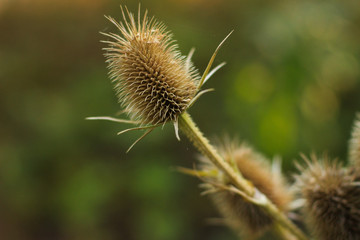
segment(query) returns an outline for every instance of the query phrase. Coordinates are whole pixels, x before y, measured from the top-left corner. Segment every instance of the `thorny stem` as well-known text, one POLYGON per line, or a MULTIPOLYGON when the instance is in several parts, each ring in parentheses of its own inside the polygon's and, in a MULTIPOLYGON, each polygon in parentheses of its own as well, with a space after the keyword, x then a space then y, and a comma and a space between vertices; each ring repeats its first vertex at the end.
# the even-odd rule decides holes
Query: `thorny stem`
POLYGON ((194 145, 202 154, 210 159, 213 164, 226 174, 230 181, 239 189, 251 197, 254 193, 254 190, 247 180, 244 179, 239 173, 235 173, 231 168, 222 158, 217 152, 216 150, 203 135, 202 133, 191 118, 189 114, 186 112, 180 116, 179 121, 179 127, 185 134, 194 145))
POLYGON ((275 223, 273 229, 274 234, 278 234, 276 235, 278 236, 283 240, 297 240, 297 237, 296 237, 288 231, 289 230, 283 227, 277 223, 275 223))
MULTIPOLYGON (((255 190, 252 184, 244 178, 239 172, 235 172, 225 160, 218 154, 216 150, 203 135, 190 116, 187 112, 186 112, 179 116, 179 127, 189 139, 198 150, 205 156, 228 177, 229 180, 235 187, 249 198, 253 198, 254 196, 255 190)), ((299 240, 307 240, 307 237, 303 234, 301 230, 296 227, 271 201, 267 199, 265 195, 264 196, 266 201, 263 201, 257 205, 262 208, 278 223, 280 227, 287 230, 299 240)), ((283 231, 278 231, 279 234, 283 231)))

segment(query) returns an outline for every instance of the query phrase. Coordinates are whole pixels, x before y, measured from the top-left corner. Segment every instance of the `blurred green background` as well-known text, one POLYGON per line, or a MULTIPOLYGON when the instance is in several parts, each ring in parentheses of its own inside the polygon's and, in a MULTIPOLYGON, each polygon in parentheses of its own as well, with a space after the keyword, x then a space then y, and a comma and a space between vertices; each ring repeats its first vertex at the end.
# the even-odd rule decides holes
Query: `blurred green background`
MULTIPOLYGON (((99 32, 117 31, 102 15, 110 15, 119 20, 121 16, 119 5, 124 4, 136 13, 138 1, 92 0, 0 0, 0 239, 87 239, 162 240, 199 239, 214 240, 237 239, 226 227, 209 225, 206 219, 219 217, 208 198, 199 195, 198 180, 174 171, 175 166, 192 167, 197 153, 185 138, 178 143, 171 125, 156 130, 135 146, 130 153, 125 154, 126 149, 139 136, 139 132, 116 136, 116 132, 125 129, 126 125, 100 121, 84 121, 87 116, 115 115, 119 108, 107 71, 100 40, 105 39, 99 32)), ((293 161, 300 158, 298 153, 323 152, 346 161, 348 141, 355 114, 360 108, 360 2, 356 0, 318 1, 246 0, 232 1, 210 0, 142 0, 142 10, 146 8, 173 32, 183 54, 187 54, 191 47, 195 47, 194 63, 202 73, 217 44, 234 28, 234 33, 224 45, 216 60, 216 64, 226 60, 227 64, 205 85, 216 88, 215 92, 203 96, 189 111, 205 134, 211 138, 221 137, 227 134, 245 140, 267 156, 282 155, 285 173, 289 175, 294 171, 293 161)))

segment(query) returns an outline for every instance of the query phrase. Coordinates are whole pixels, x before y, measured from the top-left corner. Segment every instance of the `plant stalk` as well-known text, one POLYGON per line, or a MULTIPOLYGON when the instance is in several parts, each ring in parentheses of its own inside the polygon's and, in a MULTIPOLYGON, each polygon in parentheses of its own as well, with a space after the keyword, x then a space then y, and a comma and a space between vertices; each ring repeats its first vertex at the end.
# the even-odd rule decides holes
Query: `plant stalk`
MULTIPOLYGON (((232 185, 245 194, 250 198, 253 198, 255 191, 253 184, 244 178, 239 172, 235 172, 231 166, 221 157, 213 146, 209 142, 207 138, 205 138, 188 113, 184 112, 183 114, 179 116, 179 129, 184 132, 184 133, 197 149, 205 156, 220 170, 227 176, 232 185)), ((257 204, 265 211, 272 216, 272 217, 282 228, 286 229, 299 240, 307 240, 307 237, 303 234, 301 230, 296 227, 270 200, 266 198, 267 201, 263 202, 263 204, 257 204)))

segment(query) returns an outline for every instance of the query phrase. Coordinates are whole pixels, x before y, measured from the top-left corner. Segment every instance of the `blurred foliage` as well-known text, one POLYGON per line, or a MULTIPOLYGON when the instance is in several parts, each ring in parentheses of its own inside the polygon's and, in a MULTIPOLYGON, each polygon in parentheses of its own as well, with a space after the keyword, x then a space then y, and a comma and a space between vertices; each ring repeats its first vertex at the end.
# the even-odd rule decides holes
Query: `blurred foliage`
MULTIPOLYGON (((208 225, 206 219, 218 216, 208 199, 200 196, 197 186, 199 181, 171 170, 175 166, 192 167, 197 153, 185 139, 177 143, 171 126, 156 130, 136 146, 129 154, 125 154, 126 149, 140 134, 131 132, 118 138, 114 133, 126 127, 115 123, 84 121, 86 116, 114 115, 119 109, 107 72, 103 56, 100 31, 115 31, 114 27, 102 16, 108 14, 120 20, 119 4, 125 4, 133 11, 137 11, 138 1, 92 0, 0 0, 0 235, 0 239, 145 239, 150 240, 175 239, 237 239, 226 227, 208 225)), ((218 43, 234 28, 234 33, 221 50, 215 62, 227 61, 227 65, 208 82, 206 86, 215 88, 216 92, 204 96, 189 110, 207 137, 221 137, 227 133, 246 141, 270 158, 277 154, 283 156, 284 170, 289 175, 293 170, 293 159, 299 159, 299 152, 305 153, 326 151, 332 156, 347 160, 347 143, 355 114, 360 108, 360 2, 356 0, 302 1, 252 1, 188 0, 184 1, 144 0, 141 4, 172 30, 184 55, 195 46, 194 63, 202 72, 218 43)))

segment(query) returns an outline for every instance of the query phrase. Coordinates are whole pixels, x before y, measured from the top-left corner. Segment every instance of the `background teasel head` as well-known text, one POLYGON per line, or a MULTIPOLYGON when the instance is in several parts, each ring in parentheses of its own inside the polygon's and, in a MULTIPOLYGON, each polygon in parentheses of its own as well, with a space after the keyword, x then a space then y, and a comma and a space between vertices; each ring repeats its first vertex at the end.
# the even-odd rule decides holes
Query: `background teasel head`
MULTIPOLYGON (((219 170, 204 157, 200 157, 201 164, 197 175, 204 177, 205 184, 203 185, 206 189, 205 193, 209 192, 216 206, 223 216, 226 223, 238 233, 253 237, 257 237, 261 235, 272 225, 273 219, 259 207, 228 189, 228 184, 227 180, 219 170)), ((243 175, 243 177, 249 181, 275 205, 282 211, 285 212, 288 210, 288 205, 292 198, 291 194, 287 189, 285 183, 278 165, 274 164, 272 169, 267 159, 245 144, 240 144, 234 143, 223 145, 227 147, 221 147, 221 154, 227 162, 243 175)))
POLYGON ((360 175, 356 171, 343 168, 341 164, 337 163, 336 161, 331 163, 327 157, 323 157, 320 161, 315 155, 311 155, 311 160, 305 158, 307 165, 298 167, 300 173, 296 178, 296 185, 300 195, 304 198, 305 202, 304 214, 308 224, 318 238, 320 240, 338 239, 351 240, 360 239, 360 184, 359 186, 360 175))
POLYGON ((350 162, 360 170, 360 114, 358 114, 355 121, 353 128, 352 135, 349 144, 349 156, 350 162))
POLYGON ((136 120, 143 125, 150 124, 154 125, 166 123, 168 121, 176 121, 178 116, 185 111, 191 101, 197 92, 197 88, 200 77, 193 67, 189 58, 182 57, 165 26, 157 21, 153 18, 147 18, 147 10, 143 17, 140 16, 140 6, 138 16, 136 23, 134 15, 126 9, 127 17, 122 8, 123 22, 118 22, 110 17, 106 17, 120 30, 121 36, 113 33, 104 33, 113 40, 111 41, 103 41, 110 46, 105 48, 110 77, 113 80, 119 100, 132 120, 136 120))

